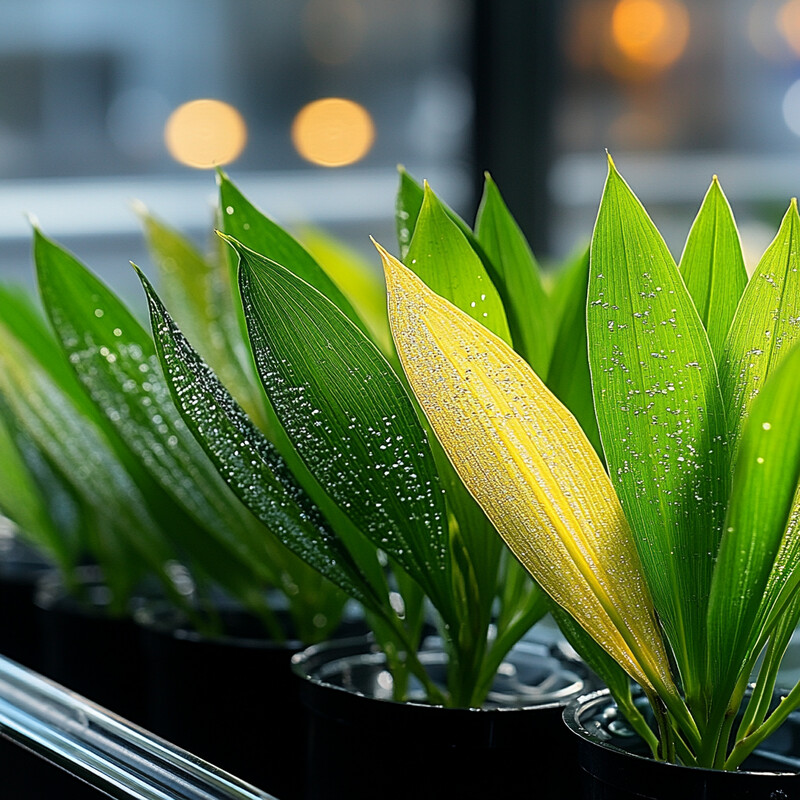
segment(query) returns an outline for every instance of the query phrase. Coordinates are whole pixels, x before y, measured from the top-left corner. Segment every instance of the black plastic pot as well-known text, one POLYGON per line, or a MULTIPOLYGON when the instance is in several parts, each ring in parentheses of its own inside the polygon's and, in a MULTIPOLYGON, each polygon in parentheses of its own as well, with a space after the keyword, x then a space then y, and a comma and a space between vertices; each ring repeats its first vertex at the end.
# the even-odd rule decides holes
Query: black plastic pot
POLYGON ((93 567, 81 567, 77 572, 82 588, 79 598, 68 594, 59 573, 54 571, 43 576, 37 585, 36 598, 37 613, 42 640, 42 674, 121 716, 138 724, 146 724, 145 665, 137 627, 130 617, 114 617, 109 614, 109 593, 99 570, 93 567))
POLYGON ((42 575, 52 570, 52 565, 44 559, 32 548, 15 537, 0 537, 0 628, 0 653, 30 668, 37 669, 41 666, 40 638, 34 603, 35 588, 42 575))
POLYGON ((564 719, 568 727, 577 737, 581 770, 583 774, 583 793, 575 796, 588 800, 788 800, 800 797, 800 714, 795 712, 778 732, 764 743, 744 764, 739 772, 727 772, 662 763, 648 757, 644 743, 631 731, 618 713, 608 690, 601 690, 571 704, 564 710, 564 719))
POLYGON ((191 629, 179 615, 165 607, 154 604, 139 609, 136 615, 148 664, 150 709, 149 727, 156 734, 284 800, 302 797, 305 744, 305 721, 290 667, 292 655, 302 647, 296 640, 278 643, 266 638, 262 622, 239 608, 224 608, 219 611, 224 635, 210 639, 191 629))
MULTIPOLYGON (((309 715, 309 755, 306 797, 310 800, 379 798, 389 800, 457 798, 461 800, 526 797, 538 800, 572 800, 577 790, 576 746, 560 720, 566 701, 594 686, 582 664, 563 657, 556 647, 522 642, 504 664, 484 709, 451 709, 414 702, 391 702, 391 680, 383 654, 371 648, 364 638, 311 647, 294 657, 293 667, 301 686, 301 696, 309 715)), ((446 658, 440 648, 422 652, 422 661, 434 679, 442 679, 446 658)))

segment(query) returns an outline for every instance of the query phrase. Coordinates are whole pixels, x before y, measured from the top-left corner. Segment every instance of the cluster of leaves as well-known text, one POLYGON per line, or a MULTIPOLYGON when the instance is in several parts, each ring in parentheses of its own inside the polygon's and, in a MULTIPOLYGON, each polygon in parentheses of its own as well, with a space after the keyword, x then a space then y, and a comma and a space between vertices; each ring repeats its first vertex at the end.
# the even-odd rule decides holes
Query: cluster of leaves
MULTIPOLYGON (((156 348, 172 395, 187 425, 233 491, 259 520, 292 507, 301 498, 294 485, 286 486, 286 465, 312 504, 316 527, 285 527, 278 533, 285 545, 360 603, 393 671, 395 696, 404 698, 411 673, 421 681, 430 700, 461 706, 481 705, 508 650, 547 610, 547 599, 503 545, 484 511, 477 505, 434 440, 409 393, 390 341, 382 283, 356 300, 351 294, 352 281, 334 281, 305 248, 257 209, 224 176, 220 176, 221 237, 231 248, 252 356, 266 397, 266 423, 260 427, 219 371, 204 362, 144 276, 156 348), (430 611, 449 655, 447 686, 436 686, 420 665, 417 653, 430 611)), ((402 171, 397 206, 398 234, 406 263, 458 305, 525 354, 592 429, 583 298, 588 277, 588 257, 577 258, 550 293, 544 290, 538 265, 493 182, 488 178, 474 230, 441 202, 431 190, 402 171)))
MULTIPOLYGON (((261 618, 267 631, 279 641, 289 634, 309 643, 326 638, 338 625, 347 597, 295 556, 238 501, 184 425, 162 377, 152 338, 119 299, 70 254, 37 231, 34 235, 34 254, 41 297, 50 325, 25 292, 0 289, 0 452, 1 457, 0 508, 28 538, 56 561, 72 591, 81 591, 73 567, 86 557, 99 564, 111 591, 111 613, 126 614, 130 596, 155 575, 168 598, 188 615, 200 630, 217 631, 218 619, 209 595, 215 586, 261 618), (270 587, 284 592, 292 625, 290 630, 266 599, 270 587), (191 570, 193 595, 188 597, 184 568, 191 570)), ((195 325, 205 350, 257 416, 261 401, 242 354, 246 352, 229 288, 227 267, 221 270, 173 232, 145 214, 144 223, 166 292, 189 325, 195 325)), ((304 517, 292 522, 311 525, 304 517)))
POLYGON ((561 626, 608 684, 619 705, 658 758, 711 768, 734 769, 800 705, 800 684, 772 707, 777 671, 800 614, 800 552, 798 486, 800 475, 800 418, 795 409, 800 390, 800 347, 792 346, 800 334, 800 216, 793 200, 776 236, 748 282, 734 217, 715 177, 692 228, 677 266, 647 213, 609 160, 610 168, 592 240, 586 318, 592 395, 607 471, 590 443, 595 428, 585 432, 542 381, 535 363, 456 307, 384 251, 393 336, 410 386, 460 476, 520 560, 559 607, 561 626), (652 706, 656 729, 652 731, 631 701, 629 677, 639 684, 652 706), (755 669, 757 682, 748 700, 747 685, 755 669))

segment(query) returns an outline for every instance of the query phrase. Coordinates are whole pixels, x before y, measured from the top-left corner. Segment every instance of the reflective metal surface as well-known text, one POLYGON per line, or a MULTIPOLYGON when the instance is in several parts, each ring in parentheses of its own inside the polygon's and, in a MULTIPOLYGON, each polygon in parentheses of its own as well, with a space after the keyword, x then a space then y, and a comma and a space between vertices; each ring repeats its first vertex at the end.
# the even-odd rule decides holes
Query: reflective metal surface
MULTIPOLYGON (((147 800, 269 800, 270 796, 135 726, 75 694, 4 657, 0 657, 0 734, 43 757, 111 797, 147 800)), ((219 735, 231 735, 223 730, 219 735)))

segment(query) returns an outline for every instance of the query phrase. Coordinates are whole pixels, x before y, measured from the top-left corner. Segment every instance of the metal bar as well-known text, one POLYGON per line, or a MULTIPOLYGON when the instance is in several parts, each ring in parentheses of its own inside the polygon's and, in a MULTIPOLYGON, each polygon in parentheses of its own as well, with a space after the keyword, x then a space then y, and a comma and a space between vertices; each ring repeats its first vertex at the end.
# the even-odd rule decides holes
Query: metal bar
POLYGON ((58 766, 113 798, 135 798, 142 800, 274 800, 271 796, 216 768, 167 742, 127 722, 102 708, 0 655, 0 734, 58 766))

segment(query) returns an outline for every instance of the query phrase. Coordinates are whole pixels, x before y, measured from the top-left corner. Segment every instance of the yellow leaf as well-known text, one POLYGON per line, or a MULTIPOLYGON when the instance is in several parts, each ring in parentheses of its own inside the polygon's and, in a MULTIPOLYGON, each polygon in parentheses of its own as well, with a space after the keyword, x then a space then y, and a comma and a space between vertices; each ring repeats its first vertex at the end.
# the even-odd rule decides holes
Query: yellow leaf
POLYGON ((643 687, 675 693, 668 662, 628 523, 609 479, 589 442, 573 417, 529 367, 507 344, 447 301, 435 294, 400 262, 376 244, 382 256, 387 283, 391 329, 407 378, 422 408, 459 475, 511 549, 547 593, 561 606, 643 687))

